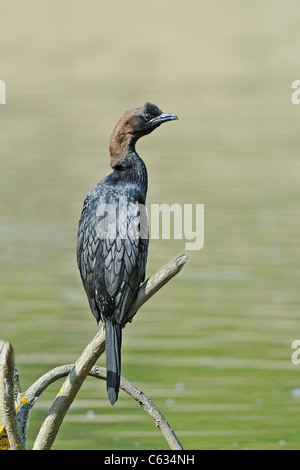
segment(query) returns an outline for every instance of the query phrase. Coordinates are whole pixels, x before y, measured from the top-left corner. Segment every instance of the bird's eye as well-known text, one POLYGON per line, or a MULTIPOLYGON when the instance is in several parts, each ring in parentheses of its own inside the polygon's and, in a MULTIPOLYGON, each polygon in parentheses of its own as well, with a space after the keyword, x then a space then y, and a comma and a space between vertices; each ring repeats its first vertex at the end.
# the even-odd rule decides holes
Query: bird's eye
POLYGON ((150 114, 146 113, 144 115, 145 120, 149 120, 150 118, 150 114))

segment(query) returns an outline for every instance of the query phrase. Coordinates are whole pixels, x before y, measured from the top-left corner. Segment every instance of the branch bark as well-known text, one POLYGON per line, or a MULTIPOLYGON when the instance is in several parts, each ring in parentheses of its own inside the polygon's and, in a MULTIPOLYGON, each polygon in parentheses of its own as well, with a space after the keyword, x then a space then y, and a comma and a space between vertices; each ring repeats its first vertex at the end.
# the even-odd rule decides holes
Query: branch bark
MULTIPOLYGON (((162 414, 150 399, 137 387, 131 382, 125 378, 121 376, 120 386, 126 393, 136 400, 148 415, 152 418, 156 425, 161 431, 169 445, 172 450, 183 450, 183 449, 175 433, 167 421, 162 414)), ((106 369, 102 367, 96 366, 91 370, 89 375, 106 381, 106 369)))
MULTIPOLYGON (((52 446, 62 422, 67 412, 82 384, 92 368, 105 349, 105 331, 102 327, 91 342, 87 346, 71 370, 62 387, 55 399, 41 427, 32 450, 49 450, 52 446)), ((187 255, 183 254, 178 257, 161 268, 140 287, 137 297, 128 314, 127 322, 137 313, 138 309, 164 285, 180 271, 188 259, 187 255)))
POLYGON ((15 406, 15 400, 14 396, 16 392, 16 387, 20 384, 16 383, 15 373, 14 352, 12 346, 8 343, 3 343, 0 352, 0 397, 1 417, 7 436, 9 447, 12 450, 23 450, 25 446, 24 440, 18 425, 15 406))
MULTIPOLYGON (((132 383, 123 377, 121 377, 120 388, 139 403, 146 413, 150 416, 162 433, 172 450, 181 450, 183 449, 175 433, 167 421, 162 414, 150 399, 137 387, 132 383)), ((68 375, 72 369, 74 365, 64 365, 55 368, 45 374, 34 383, 25 393, 26 398, 28 399, 29 405, 33 406, 34 403, 44 390, 55 381, 68 375)), ((106 380, 106 370, 104 367, 94 366, 90 371, 88 375, 102 380, 106 380)))

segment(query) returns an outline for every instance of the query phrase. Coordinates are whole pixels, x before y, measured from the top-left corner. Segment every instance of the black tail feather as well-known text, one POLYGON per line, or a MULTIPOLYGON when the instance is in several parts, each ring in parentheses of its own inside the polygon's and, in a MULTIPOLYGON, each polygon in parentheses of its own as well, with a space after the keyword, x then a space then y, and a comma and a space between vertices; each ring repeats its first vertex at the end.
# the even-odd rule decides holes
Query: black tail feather
POLYGON ((115 324, 108 320, 105 324, 106 328, 106 362, 107 380, 106 378, 107 386, 107 392, 109 400, 112 406, 117 401, 118 397, 120 383, 121 365, 121 352, 122 332, 122 328, 119 324, 115 324))

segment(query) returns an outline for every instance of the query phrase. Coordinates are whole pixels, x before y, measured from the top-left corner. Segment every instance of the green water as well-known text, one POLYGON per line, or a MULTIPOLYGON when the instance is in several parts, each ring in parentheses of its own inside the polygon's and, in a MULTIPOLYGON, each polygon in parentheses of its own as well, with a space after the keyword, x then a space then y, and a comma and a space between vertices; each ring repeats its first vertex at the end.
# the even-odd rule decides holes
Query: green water
MULTIPOLYGON (((149 176, 148 203, 205 203, 205 245, 202 251, 189 251, 190 261, 183 271, 143 307, 132 324, 123 331, 122 374, 148 394, 170 423, 185 449, 295 449, 299 448, 300 367, 291 363, 292 341, 300 338, 299 300, 299 230, 300 226, 299 183, 300 106, 291 104, 291 82, 299 78, 300 5, 294 0, 237 1, 139 1, 47 0, 43 2, 14 0, 1 3, 0 34, 0 79, 7 83, 6 105, 0 105, 0 260, 1 266, 0 337, 13 343, 23 390, 50 368, 75 361, 97 330, 82 287, 75 260, 77 225, 84 197, 94 184, 109 172, 108 139, 113 126, 123 111, 151 100, 166 112, 177 113, 180 121, 167 124, 138 143, 138 151, 147 164, 149 176)), ((55 449, 167 449, 167 445, 159 431, 138 405, 122 393, 113 409, 106 398, 105 384, 89 377, 68 413, 54 445, 55 449)), ((147 275, 185 250, 185 240, 150 240, 147 275)), ((30 420, 29 448, 60 384, 51 385, 36 404, 30 420)))

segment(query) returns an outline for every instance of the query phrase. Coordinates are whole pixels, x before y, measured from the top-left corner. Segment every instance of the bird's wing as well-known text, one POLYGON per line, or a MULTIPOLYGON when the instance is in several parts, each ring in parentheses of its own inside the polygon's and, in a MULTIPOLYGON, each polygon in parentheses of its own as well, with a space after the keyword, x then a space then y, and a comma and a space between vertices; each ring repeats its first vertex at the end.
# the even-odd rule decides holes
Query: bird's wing
POLYGON ((140 223, 145 223, 144 215, 140 221, 138 202, 128 202, 127 207, 116 202, 116 194, 110 195, 106 193, 104 198, 101 194, 94 198, 86 198, 79 225, 77 249, 77 259, 83 282, 93 314, 97 320, 109 318, 119 324, 123 324, 127 313, 136 296, 139 285, 144 280, 148 246, 148 238, 140 239, 140 223))
POLYGON ((96 231, 96 227, 93 218, 96 212, 96 203, 97 199, 93 197, 89 194, 85 199, 79 223, 77 241, 77 262, 80 272, 82 280, 88 299, 92 313, 98 322, 101 318, 101 316, 95 300, 95 288, 94 284, 96 256, 100 243, 100 239, 96 231))
MULTIPOLYGON (((126 207, 120 203, 117 207, 116 214, 116 238, 106 238, 100 243, 96 258, 96 271, 102 272, 103 260, 105 265, 104 276, 104 283, 99 282, 96 298, 100 309, 107 300, 106 291, 114 302, 113 319, 116 323, 123 324, 127 313, 137 294, 140 283, 144 280, 148 246, 148 238, 144 239, 140 238, 140 219, 139 204, 136 202, 128 202, 126 207)), ((103 310, 102 315, 105 317, 108 313, 103 310)))

